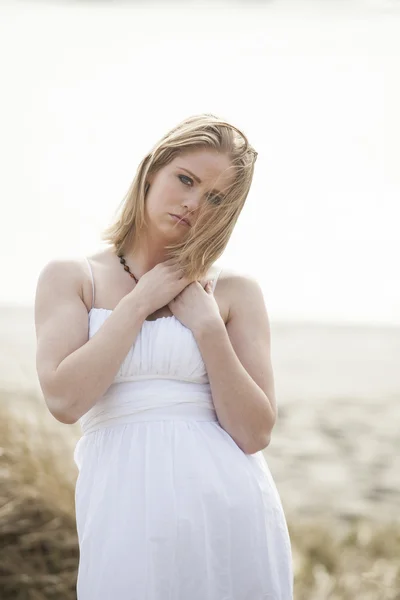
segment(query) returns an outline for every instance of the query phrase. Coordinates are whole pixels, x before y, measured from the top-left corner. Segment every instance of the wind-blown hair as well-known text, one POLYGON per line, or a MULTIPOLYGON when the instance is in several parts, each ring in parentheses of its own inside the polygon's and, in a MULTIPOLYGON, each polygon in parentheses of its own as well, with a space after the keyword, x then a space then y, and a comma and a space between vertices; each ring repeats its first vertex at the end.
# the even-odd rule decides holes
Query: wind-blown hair
POLYGON ((246 136, 236 127, 212 114, 201 114, 187 118, 165 134, 140 163, 135 176, 117 211, 121 209, 119 216, 102 234, 102 239, 112 244, 117 254, 134 251, 146 226, 145 217, 145 200, 148 187, 147 178, 170 163, 175 157, 203 149, 207 149, 228 155, 230 162, 230 169, 234 169, 234 179, 220 203, 202 203, 198 211, 198 217, 185 238, 177 243, 166 246, 168 258, 174 258, 184 271, 189 280, 200 279, 206 274, 209 268, 221 255, 226 247, 251 187, 257 153, 249 143, 246 136))

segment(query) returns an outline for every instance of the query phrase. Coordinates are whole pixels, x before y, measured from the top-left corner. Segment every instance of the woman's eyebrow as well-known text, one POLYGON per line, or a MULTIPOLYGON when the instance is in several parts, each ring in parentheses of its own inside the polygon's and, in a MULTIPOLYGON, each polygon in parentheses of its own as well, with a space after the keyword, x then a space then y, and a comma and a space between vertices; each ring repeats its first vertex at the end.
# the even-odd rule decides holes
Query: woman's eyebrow
MULTIPOLYGON (((201 179, 189 170, 186 168, 177 166, 177 168, 185 171, 191 175, 197 182, 197 183, 202 184, 201 179)), ((224 193, 223 195, 222 192, 214 189, 210 191, 213 193, 221 196, 224 197, 224 193)))

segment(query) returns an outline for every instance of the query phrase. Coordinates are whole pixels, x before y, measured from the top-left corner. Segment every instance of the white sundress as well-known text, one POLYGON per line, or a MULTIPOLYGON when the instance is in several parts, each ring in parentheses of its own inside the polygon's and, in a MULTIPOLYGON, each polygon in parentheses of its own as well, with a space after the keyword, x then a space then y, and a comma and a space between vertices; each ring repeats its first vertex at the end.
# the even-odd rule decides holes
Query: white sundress
MULTIPOLYGON (((74 459, 79 470, 75 493, 76 520, 80 554, 77 584, 77 600, 293 600, 293 581, 291 543, 282 504, 275 484, 262 452, 249 455, 244 453, 219 423, 212 399, 211 389, 202 357, 192 332, 172 316, 145 322, 109 388, 80 420, 83 435, 75 446, 74 459)), ((111 313, 108 309, 92 307, 89 313, 89 338, 93 337, 111 313)))

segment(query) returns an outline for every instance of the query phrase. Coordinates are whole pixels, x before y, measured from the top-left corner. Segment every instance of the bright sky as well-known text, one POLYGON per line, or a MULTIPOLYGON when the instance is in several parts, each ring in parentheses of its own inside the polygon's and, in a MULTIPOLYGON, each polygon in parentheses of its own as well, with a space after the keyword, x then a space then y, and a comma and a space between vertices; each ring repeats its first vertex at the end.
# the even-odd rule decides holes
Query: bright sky
POLYGON ((2 75, 0 123, 1 197, 0 244, 0 303, 33 304, 38 273, 51 258, 90 254, 101 248, 100 233, 109 222, 133 178, 138 162, 164 132, 186 116, 202 112, 218 114, 244 130, 259 154, 252 189, 227 250, 218 262, 256 276, 264 292, 267 307, 272 320, 295 320, 400 323, 399 231, 400 215, 400 5, 398 1, 290 2, 190 4, 107 2, 25 2, 0 0, 0 68, 2 75))

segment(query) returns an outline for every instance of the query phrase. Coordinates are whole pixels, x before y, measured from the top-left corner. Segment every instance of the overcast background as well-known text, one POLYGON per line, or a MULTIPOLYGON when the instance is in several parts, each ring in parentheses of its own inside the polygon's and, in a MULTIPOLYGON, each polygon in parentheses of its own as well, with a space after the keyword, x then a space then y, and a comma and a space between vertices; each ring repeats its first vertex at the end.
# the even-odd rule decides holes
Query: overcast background
POLYGON ((259 154, 252 190, 229 245, 219 262, 257 276, 262 286, 271 320, 396 324, 400 322, 399 242, 400 156, 400 5, 399 1, 280 2, 177 3, 89 2, 0 2, 1 137, 0 304, 33 306, 37 277, 48 259, 89 254, 100 248, 100 232, 109 222, 133 178, 138 162, 165 131, 187 116, 202 112, 216 113, 244 130, 259 154))

